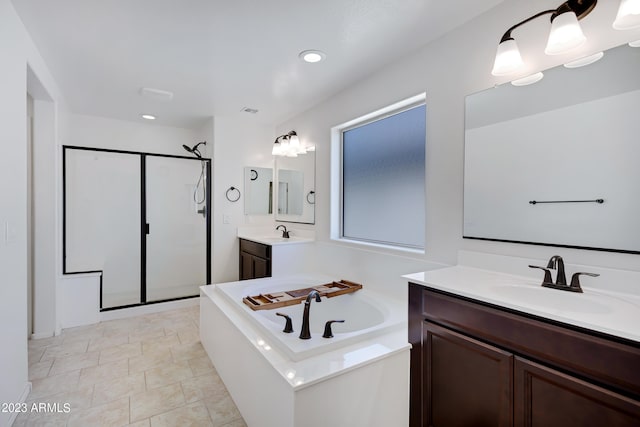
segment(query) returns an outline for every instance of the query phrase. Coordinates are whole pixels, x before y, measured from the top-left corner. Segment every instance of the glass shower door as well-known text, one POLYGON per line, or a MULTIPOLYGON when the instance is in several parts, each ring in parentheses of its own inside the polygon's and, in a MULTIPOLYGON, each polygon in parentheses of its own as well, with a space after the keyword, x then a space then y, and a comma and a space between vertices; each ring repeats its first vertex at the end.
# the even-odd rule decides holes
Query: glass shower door
POLYGON ((198 295, 200 286, 207 283, 207 234, 206 219, 207 161, 190 159, 159 157, 147 155, 145 159, 146 185, 146 221, 147 225, 146 248, 146 302, 173 299, 198 295))
POLYGON ((88 149, 64 148, 65 185, 64 258, 63 271, 66 275, 87 272, 102 272, 101 309, 140 304, 141 300, 141 169, 140 156, 133 156, 129 154, 88 149))

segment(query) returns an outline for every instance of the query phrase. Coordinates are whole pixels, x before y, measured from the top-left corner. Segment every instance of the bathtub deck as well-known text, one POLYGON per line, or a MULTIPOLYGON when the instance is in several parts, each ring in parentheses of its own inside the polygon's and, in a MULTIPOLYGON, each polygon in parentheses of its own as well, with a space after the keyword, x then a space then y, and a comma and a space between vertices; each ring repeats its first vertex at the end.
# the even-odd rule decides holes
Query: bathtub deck
POLYGON ((270 345, 269 340, 238 307, 243 304, 233 305, 212 286, 201 287, 201 342, 249 427, 269 426, 294 427, 303 425, 307 427, 387 427, 391 425, 408 425, 409 361, 409 348, 405 331, 396 331, 295 362, 270 345))

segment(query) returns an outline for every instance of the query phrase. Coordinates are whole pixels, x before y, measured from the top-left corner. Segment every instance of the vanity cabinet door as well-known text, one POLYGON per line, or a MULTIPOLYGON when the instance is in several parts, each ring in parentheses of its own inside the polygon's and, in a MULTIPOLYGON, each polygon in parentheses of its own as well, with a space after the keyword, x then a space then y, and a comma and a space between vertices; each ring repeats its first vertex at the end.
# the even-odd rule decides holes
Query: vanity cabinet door
POLYGON ((634 400, 563 373, 516 356, 514 368, 514 403, 515 427, 573 427, 596 426, 619 427, 636 427, 640 425, 640 402, 634 400))
POLYGON ((240 239, 239 268, 239 280, 246 280, 267 277, 271 277, 271 246, 265 245, 251 241, 240 239))
POLYGON ((240 252, 240 280, 246 280, 254 278, 253 265, 254 256, 245 252, 240 252))
POLYGON ((513 354, 429 322, 423 322, 423 388, 424 395, 423 410, 425 426, 440 427, 474 426, 479 427, 504 427, 513 425, 513 354))
POLYGON ((258 278, 269 277, 271 276, 270 269, 270 261, 261 258, 255 257, 253 259, 253 278, 258 278))

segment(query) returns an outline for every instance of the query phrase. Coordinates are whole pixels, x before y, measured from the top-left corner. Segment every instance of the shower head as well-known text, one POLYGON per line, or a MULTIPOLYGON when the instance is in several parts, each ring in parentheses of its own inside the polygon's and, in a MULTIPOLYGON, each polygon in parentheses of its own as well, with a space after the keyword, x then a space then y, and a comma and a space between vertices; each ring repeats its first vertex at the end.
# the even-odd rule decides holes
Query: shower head
POLYGON ((193 154, 198 158, 202 158, 202 154, 200 152, 198 148, 201 145, 206 145, 206 141, 203 141, 198 143, 192 147, 188 147, 188 146, 184 144, 182 145, 184 149, 188 152, 193 154))

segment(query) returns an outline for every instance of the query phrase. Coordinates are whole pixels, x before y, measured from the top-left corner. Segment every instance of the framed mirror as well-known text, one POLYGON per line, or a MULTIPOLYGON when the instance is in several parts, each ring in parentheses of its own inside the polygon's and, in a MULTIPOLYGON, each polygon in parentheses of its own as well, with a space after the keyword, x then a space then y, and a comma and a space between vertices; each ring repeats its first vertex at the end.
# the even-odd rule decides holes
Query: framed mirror
POLYGON ((274 190, 273 185, 273 172, 272 168, 249 167, 244 167, 244 174, 245 199, 244 210, 246 215, 271 215, 273 212, 273 194, 274 190))
POLYGON ((626 44, 605 52, 602 60, 580 68, 557 67, 544 71, 544 79, 532 85, 516 87, 509 83, 466 97, 464 180, 464 218, 463 237, 468 238, 548 245, 632 253, 640 253, 640 166, 639 121, 640 100, 640 50, 626 44))
POLYGON ((276 221, 314 224, 315 220, 315 152, 311 151, 294 157, 276 157, 276 174, 277 189, 275 217, 276 221))

